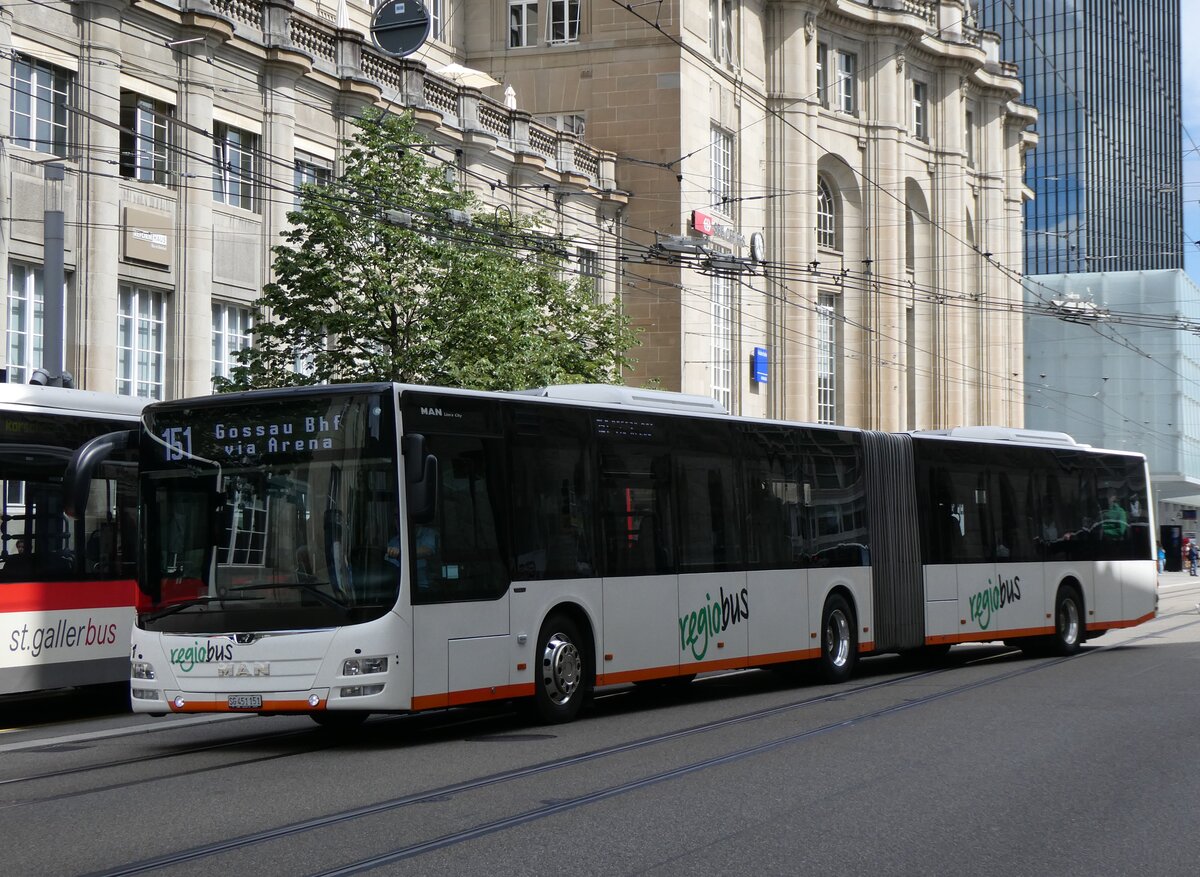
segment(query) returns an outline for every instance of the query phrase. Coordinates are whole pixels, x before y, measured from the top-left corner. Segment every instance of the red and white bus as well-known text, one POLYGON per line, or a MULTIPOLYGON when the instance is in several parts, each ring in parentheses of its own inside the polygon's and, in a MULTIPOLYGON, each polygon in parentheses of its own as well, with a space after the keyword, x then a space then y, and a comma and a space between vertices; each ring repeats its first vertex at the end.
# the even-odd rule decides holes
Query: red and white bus
POLYGON ((133 631, 132 704, 140 712, 308 713, 319 722, 528 697, 545 721, 571 720, 593 688, 647 680, 686 679, 702 672, 811 662, 829 682, 847 679, 863 654, 947 649, 954 643, 1005 640, 1033 649, 1071 654, 1086 638, 1145 621, 1156 614, 1157 582, 1146 461, 1139 454, 1093 450, 1058 434, 979 428, 937 433, 893 434, 727 416, 703 398, 616 387, 559 387, 521 393, 493 393, 378 383, 254 392, 148 405, 140 439, 140 511, 144 542, 139 582, 146 604, 133 631))
POLYGON ((135 613, 136 509, 136 465, 128 452, 121 461, 115 454, 98 468, 81 503, 81 515, 73 521, 65 515, 63 477, 74 452, 89 440, 115 430, 136 428, 144 399, 29 384, 0 384, 0 696, 69 687, 123 682, 129 675, 129 641, 135 613))

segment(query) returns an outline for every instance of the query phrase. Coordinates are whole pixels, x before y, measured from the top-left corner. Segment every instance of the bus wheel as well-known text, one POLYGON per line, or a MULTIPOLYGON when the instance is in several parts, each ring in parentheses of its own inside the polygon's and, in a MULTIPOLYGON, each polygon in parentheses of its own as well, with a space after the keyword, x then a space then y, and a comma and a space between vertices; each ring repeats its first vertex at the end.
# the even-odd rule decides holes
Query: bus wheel
POLYGON ((840 683, 849 679, 853 671, 857 656, 857 643, 855 633, 855 621, 853 613, 845 599, 836 593, 827 599, 822 613, 821 640, 822 653, 819 662, 819 676, 825 683, 840 683))
POLYGON ((550 724, 572 721, 579 713, 586 695, 590 676, 586 657, 580 647, 582 640, 575 624, 566 616, 556 615, 545 621, 538 639, 537 656, 539 663, 535 685, 535 710, 541 721, 550 724))
POLYGON ((1052 638, 1052 652, 1057 655, 1065 656, 1077 653, 1084 639, 1083 606, 1078 590, 1070 585, 1064 585, 1059 588, 1055 603, 1055 632, 1052 638))

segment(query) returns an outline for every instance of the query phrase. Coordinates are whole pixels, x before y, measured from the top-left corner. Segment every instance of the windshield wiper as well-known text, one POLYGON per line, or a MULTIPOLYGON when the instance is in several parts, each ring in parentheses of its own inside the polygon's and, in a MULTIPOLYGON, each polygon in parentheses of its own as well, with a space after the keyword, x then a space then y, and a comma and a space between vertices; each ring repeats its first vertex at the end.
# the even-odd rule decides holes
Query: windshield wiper
POLYGON ((173 604, 157 611, 140 616, 143 622, 151 622, 197 605, 205 605, 212 602, 241 601, 256 601, 264 598, 247 596, 243 597, 237 596, 211 596, 207 595, 193 598, 173 604))
POLYGON ((319 589, 317 584, 305 582, 279 582, 275 583, 265 583, 242 586, 230 589, 231 592, 236 592, 266 590, 278 588, 285 589, 298 589, 314 596, 327 605, 340 609, 348 608, 347 602, 319 589))

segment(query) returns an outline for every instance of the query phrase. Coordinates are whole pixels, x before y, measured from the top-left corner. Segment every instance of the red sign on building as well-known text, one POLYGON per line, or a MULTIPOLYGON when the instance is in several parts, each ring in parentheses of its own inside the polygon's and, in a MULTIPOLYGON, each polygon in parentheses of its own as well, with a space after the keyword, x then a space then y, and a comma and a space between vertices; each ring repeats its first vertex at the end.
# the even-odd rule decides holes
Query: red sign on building
POLYGON ((693 210, 691 216, 691 223, 694 230, 706 236, 713 234, 714 221, 711 216, 699 210, 693 210))

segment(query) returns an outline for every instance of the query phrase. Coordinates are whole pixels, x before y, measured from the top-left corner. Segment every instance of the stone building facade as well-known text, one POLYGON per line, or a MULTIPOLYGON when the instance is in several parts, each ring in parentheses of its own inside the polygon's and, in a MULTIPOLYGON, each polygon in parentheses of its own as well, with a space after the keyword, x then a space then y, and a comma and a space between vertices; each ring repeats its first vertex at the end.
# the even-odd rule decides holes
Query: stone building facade
POLYGON ((5 133, 0 161, 0 255, 8 270, 4 368, 7 381, 24 381, 43 363, 44 221, 48 211, 63 211, 65 222, 65 365, 78 387, 161 399, 209 393, 213 375, 227 372, 232 353, 249 342, 252 303, 271 274, 270 247, 279 242, 299 183, 328 181, 336 176, 342 140, 352 134, 350 120, 368 106, 414 108, 422 131, 438 144, 432 156, 498 210, 546 213, 546 233, 560 236, 577 269, 594 275, 600 295, 613 296, 613 277, 601 278, 598 265, 616 261, 614 221, 626 198, 616 188, 612 157, 433 71, 452 60, 452 52, 433 41, 421 60, 396 60, 376 50, 367 37, 367 10, 288 0, 142 1, 100 0, 59 4, 23 4, 0 9, 0 41, 10 73, 8 87, 0 90, 0 118, 5 133), (61 181, 47 181, 47 168, 62 167, 61 181))
POLYGON ((888 429, 928 428, 981 423, 1020 425, 1022 416, 1020 247, 1023 153, 1035 144, 1036 111, 1023 104, 1015 67, 1000 61, 996 36, 976 29, 970 7, 959 0, 676 0, 629 6, 609 0, 464 0, 452 4, 450 39, 469 65, 483 69, 513 88, 523 109, 579 132, 590 143, 616 154, 618 184, 631 195, 622 219, 621 297, 645 335, 633 381, 716 396, 737 412, 888 429))

